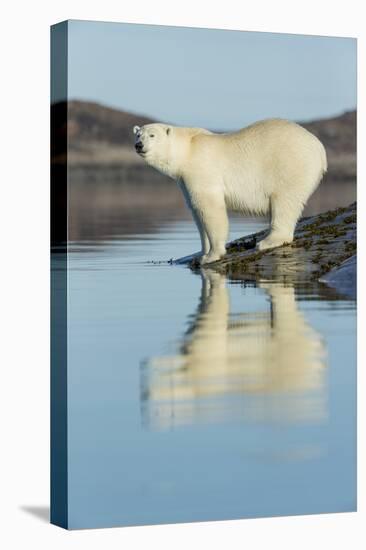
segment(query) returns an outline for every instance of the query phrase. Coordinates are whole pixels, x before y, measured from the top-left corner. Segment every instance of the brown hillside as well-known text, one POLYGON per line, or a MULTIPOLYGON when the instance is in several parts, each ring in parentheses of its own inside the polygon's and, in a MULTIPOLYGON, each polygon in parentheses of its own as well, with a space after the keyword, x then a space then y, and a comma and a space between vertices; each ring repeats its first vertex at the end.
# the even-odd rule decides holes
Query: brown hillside
POLYGON ((141 125, 153 122, 153 120, 148 117, 114 109, 93 103, 78 101, 71 101, 68 106, 69 126, 69 137, 71 144, 75 146, 78 141, 100 141, 118 145, 124 145, 131 143, 131 135, 133 126, 137 124, 141 125))
POLYGON ((323 119, 307 123, 302 123, 300 124, 316 135, 324 144, 329 154, 342 152, 356 154, 356 111, 349 111, 339 116, 327 119, 323 119))
MULTIPOLYGON (((153 122, 152 118, 111 108, 95 103, 79 101, 69 101, 68 106, 68 129, 64 121, 65 103, 58 103, 51 106, 54 123, 53 133, 58 136, 68 135, 68 161, 69 167, 78 170, 78 177, 84 177, 81 171, 88 170, 89 178, 91 170, 95 177, 103 180, 110 179, 125 179, 127 170, 143 170, 152 176, 152 172, 136 154, 133 147, 134 139, 132 131, 133 126, 137 124, 141 125, 153 122)), ((335 182, 355 182, 356 176, 356 111, 349 111, 336 117, 309 122, 300 123, 306 128, 318 136, 325 146, 328 157, 328 173, 325 180, 335 182)), ((54 162, 59 162, 64 156, 65 152, 55 148, 52 152, 52 158, 54 162)), ((54 138, 53 143, 65 147, 66 140, 54 138)))

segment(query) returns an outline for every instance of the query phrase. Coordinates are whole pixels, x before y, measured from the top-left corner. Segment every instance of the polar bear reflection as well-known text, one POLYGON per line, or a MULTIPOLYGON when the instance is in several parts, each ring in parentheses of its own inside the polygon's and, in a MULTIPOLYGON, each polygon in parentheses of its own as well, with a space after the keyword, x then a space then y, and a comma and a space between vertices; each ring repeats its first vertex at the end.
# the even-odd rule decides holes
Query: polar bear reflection
POLYGON ((169 428, 175 425, 235 419, 258 421, 312 422, 321 420, 325 417, 324 348, 320 335, 310 327, 297 306, 293 287, 264 282, 258 285, 263 291, 263 299, 269 298, 270 307, 264 312, 245 312, 235 315, 230 314, 229 294, 225 277, 210 270, 202 270, 202 286, 200 303, 191 327, 185 335, 179 355, 151 358, 142 366, 141 391, 143 422, 150 428, 169 428))

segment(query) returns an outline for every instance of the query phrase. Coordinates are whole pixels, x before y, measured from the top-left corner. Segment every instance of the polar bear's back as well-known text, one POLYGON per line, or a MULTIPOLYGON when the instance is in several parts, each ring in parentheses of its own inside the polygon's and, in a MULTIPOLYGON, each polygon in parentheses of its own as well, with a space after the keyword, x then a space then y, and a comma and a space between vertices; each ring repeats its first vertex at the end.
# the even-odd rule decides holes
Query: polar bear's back
POLYGON ((232 140, 245 144, 259 147, 266 153, 270 152, 280 154, 290 151, 293 152, 297 151, 303 154, 308 150, 312 153, 325 151, 323 146, 317 137, 297 123, 282 119, 267 119, 253 124, 236 132, 224 135, 228 141, 232 140))
POLYGON ((323 146, 317 137, 301 126, 293 122, 280 119, 268 119, 254 124, 235 133, 227 135, 228 141, 232 140, 252 154, 254 158, 258 158, 267 176, 273 174, 278 178, 286 180, 296 177, 301 173, 302 175, 309 174, 310 178, 319 174, 320 177, 327 168, 326 154, 323 146))
POLYGON ((209 140, 216 141, 218 148, 222 150, 225 155, 234 156, 248 156, 251 154, 257 157, 260 162, 267 161, 276 157, 278 161, 286 159, 289 154, 295 154, 297 158, 306 160, 307 154, 314 155, 318 161, 320 154, 320 159, 326 170, 326 160, 324 148, 318 138, 300 125, 293 122, 282 119, 269 119, 263 121, 257 122, 240 130, 231 133, 206 135, 202 134, 197 135, 197 138, 208 138, 209 140))
POLYGON ((299 196, 303 195, 305 200, 318 185, 327 167, 325 150, 318 138, 296 123, 281 119, 270 119, 261 121, 235 132, 223 134, 198 134, 194 137, 193 162, 206 167, 212 161, 216 168, 214 177, 220 177, 224 185, 227 202, 230 207, 241 209, 247 206, 249 210, 267 212, 271 194, 285 190, 290 194, 293 189, 299 196))

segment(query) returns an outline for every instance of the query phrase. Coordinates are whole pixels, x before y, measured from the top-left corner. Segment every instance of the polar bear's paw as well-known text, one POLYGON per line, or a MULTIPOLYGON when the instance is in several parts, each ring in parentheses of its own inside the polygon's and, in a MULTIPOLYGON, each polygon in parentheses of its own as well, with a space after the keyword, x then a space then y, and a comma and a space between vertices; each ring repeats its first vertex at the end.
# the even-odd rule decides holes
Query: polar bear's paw
POLYGON ((261 252, 262 251, 282 246, 282 245, 290 243, 293 239, 290 237, 285 238, 278 236, 279 237, 269 235, 269 236, 264 239, 258 243, 258 248, 261 252))
POLYGON ((223 254, 211 253, 210 251, 210 253, 202 255, 200 260, 200 264, 203 265, 204 265, 217 261, 225 255, 223 254))

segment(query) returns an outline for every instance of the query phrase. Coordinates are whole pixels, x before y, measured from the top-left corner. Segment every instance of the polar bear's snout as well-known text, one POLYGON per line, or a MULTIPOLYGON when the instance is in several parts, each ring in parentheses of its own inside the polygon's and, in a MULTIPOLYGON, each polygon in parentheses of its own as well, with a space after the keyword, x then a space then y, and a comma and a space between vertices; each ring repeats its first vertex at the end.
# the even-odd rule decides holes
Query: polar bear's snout
POLYGON ((138 154, 143 154, 146 152, 142 134, 140 133, 136 135, 135 144, 135 149, 138 154))
POLYGON ((135 149, 137 153, 143 153, 144 151, 144 146, 143 142, 140 139, 135 142, 135 149))
POLYGON ((135 149, 138 154, 143 154, 146 152, 143 137, 143 129, 138 126, 133 127, 133 132, 135 136, 135 149))

